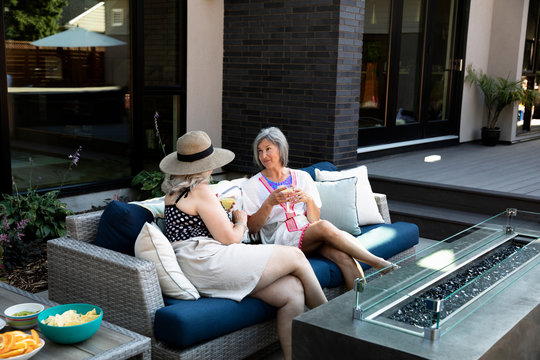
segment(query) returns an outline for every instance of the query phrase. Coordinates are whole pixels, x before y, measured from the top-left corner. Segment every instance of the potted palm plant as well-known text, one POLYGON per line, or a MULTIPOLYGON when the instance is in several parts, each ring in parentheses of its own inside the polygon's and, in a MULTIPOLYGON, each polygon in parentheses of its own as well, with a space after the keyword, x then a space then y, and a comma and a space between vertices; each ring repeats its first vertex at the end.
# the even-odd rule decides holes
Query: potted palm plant
POLYGON ((500 135, 500 129, 497 125, 501 113, 506 107, 519 101, 527 107, 531 107, 538 96, 538 92, 530 89, 524 89, 521 80, 512 81, 501 77, 489 77, 481 71, 477 71, 469 66, 464 80, 471 85, 476 85, 482 91, 484 98, 484 103, 488 111, 487 116, 487 122, 486 126, 482 128, 482 144, 492 146, 497 145, 500 135))

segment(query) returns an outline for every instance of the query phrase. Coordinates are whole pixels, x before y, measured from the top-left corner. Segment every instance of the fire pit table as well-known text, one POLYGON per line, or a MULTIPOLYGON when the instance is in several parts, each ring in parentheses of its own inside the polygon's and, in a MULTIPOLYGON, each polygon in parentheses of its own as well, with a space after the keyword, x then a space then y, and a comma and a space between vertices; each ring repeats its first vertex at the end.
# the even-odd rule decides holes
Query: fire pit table
POLYGON ((375 273, 367 277, 367 283, 357 280, 354 289, 322 306, 297 317, 293 323, 293 357, 297 359, 360 358, 397 359, 540 359, 540 227, 540 214, 512 209, 507 210, 453 236, 426 248, 399 262, 400 268, 384 276, 375 273))

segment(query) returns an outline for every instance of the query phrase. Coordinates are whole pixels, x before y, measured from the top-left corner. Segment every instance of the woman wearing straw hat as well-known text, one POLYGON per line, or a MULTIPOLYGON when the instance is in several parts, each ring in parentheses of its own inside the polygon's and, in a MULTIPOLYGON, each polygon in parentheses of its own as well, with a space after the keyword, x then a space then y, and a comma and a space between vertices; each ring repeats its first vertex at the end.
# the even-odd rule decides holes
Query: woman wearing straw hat
POLYGON ((309 263, 301 251, 292 247, 275 245, 248 245, 240 243, 247 226, 247 214, 241 210, 234 210, 230 221, 227 214, 208 184, 212 170, 225 165, 234 159, 234 153, 228 150, 213 147, 207 134, 202 131, 191 131, 179 138, 177 142, 177 151, 166 156, 160 163, 160 170, 166 174, 162 187, 165 194, 165 212, 166 234, 174 249, 182 270, 197 289, 203 296, 227 298, 239 301, 250 295, 278 308, 277 317, 278 335, 286 359, 291 358, 291 341, 292 319, 304 311, 304 305, 313 308, 326 302, 326 298, 309 263))

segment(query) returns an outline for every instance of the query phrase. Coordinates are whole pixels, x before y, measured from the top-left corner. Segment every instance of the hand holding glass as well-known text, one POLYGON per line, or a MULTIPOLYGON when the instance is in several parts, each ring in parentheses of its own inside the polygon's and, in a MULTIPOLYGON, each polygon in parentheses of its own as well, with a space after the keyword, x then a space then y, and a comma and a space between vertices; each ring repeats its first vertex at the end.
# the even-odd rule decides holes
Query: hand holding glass
MULTIPOLYGON (((294 208, 294 204, 289 201, 287 201, 286 204, 286 212, 288 213, 292 213, 294 208)), ((287 196, 294 191, 292 187, 288 188, 287 188, 281 191, 282 194, 286 194, 284 195, 287 196)))

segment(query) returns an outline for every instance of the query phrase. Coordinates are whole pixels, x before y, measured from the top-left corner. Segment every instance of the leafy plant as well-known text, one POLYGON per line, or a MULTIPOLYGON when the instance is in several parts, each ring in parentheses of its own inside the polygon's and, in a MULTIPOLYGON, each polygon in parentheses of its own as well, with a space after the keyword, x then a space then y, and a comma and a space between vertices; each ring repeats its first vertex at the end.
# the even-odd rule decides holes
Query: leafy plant
POLYGON ((484 103, 488 111, 487 122, 487 128, 496 128, 501 112, 508 106, 518 101, 522 102, 527 107, 531 107, 539 94, 535 91, 530 89, 524 89, 520 80, 513 81, 500 77, 490 77, 481 71, 477 71, 469 66, 464 80, 471 85, 476 85, 482 91, 484 98, 484 103))
POLYGON ((136 175, 132 180, 132 186, 138 186, 143 192, 143 196, 147 197, 160 197, 164 195, 161 189, 161 183, 163 182, 165 174, 160 171, 153 171, 143 170, 136 175))
POLYGON ((46 240, 66 235, 65 234, 65 216, 74 214, 71 210, 67 209, 67 205, 58 199, 59 190, 49 191, 43 194, 39 194, 34 189, 23 195, 19 194, 12 195, 4 194, 0 205, 8 219, 9 226, 26 219, 30 221, 25 230, 25 236, 27 239, 46 240))
MULTIPOLYGON (((24 193, 20 193, 14 182, 15 194, 3 194, 0 203, 0 209, 3 215, 3 223, 0 227, 0 239, 2 239, 3 259, 6 270, 10 271, 17 266, 23 266, 33 261, 44 251, 47 240, 66 235, 65 217, 74 213, 58 198, 59 190, 48 191, 41 194, 31 187, 24 193)), ((76 152, 67 158, 71 160, 66 175, 78 163, 82 149, 80 146, 76 152)), ((34 162, 30 159, 31 167, 34 162)))

